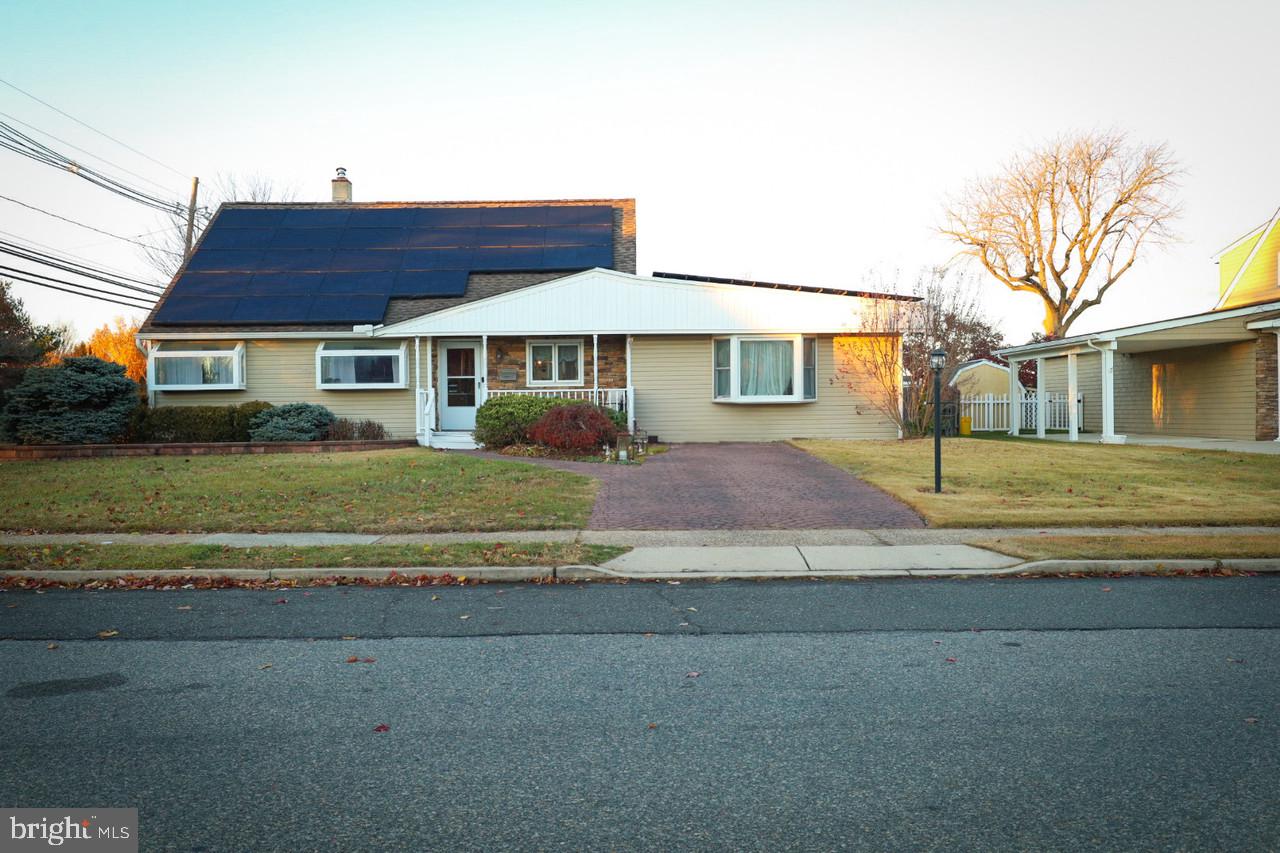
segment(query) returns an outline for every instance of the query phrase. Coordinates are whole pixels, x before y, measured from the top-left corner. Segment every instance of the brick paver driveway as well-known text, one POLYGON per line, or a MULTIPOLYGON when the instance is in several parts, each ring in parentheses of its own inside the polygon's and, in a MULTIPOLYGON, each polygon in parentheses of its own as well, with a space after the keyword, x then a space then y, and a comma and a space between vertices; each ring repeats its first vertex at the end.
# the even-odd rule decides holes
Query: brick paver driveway
POLYGON ((922 519, 906 505, 840 469, 787 444, 779 443, 678 444, 666 453, 650 457, 640 466, 623 466, 543 460, 527 460, 596 477, 601 483, 589 526, 594 529, 754 529, 923 527, 922 519))

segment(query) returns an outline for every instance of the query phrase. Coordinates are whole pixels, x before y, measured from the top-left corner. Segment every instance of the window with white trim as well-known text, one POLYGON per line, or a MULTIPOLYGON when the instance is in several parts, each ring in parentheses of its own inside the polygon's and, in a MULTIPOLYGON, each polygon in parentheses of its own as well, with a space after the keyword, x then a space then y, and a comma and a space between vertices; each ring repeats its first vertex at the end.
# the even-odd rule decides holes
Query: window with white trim
POLYGON ((713 398, 716 402, 733 403, 797 403, 816 399, 816 339, 794 335, 723 336, 713 339, 713 398))
POLYGON ((560 340, 529 340, 527 344, 527 382, 528 386, 551 385, 564 385, 577 386, 583 384, 583 374, 582 363, 583 345, 581 340, 564 341, 560 340))
POLYGON ((149 353, 148 384, 153 391, 173 391, 239 390, 245 388, 244 361, 245 346, 243 342, 225 341, 166 341, 156 345, 149 353))
POLYGON ((354 341, 325 342, 318 346, 316 352, 316 385, 317 389, 336 390, 396 389, 406 387, 406 352, 407 342, 390 340, 362 340, 354 341))

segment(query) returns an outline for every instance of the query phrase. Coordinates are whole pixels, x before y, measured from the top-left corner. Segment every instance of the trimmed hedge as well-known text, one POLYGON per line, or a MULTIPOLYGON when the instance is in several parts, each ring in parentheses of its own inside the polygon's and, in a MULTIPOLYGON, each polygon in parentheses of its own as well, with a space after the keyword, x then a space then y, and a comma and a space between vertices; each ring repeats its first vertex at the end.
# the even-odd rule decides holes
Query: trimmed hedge
POLYGON ((518 394, 491 397, 477 409, 474 439, 492 450, 529 441, 528 429, 551 408, 575 403, 569 399, 518 394))
POLYGON ((572 405, 553 407, 529 428, 529 437, 538 444, 564 451, 590 452, 611 444, 617 437, 618 431, 612 420, 600 407, 587 403, 579 403, 572 405))
POLYGON ((292 403, 261 411, 250 420, 249 436, 252 441, 319 441, 326 437, 335 420, 333 413, 324 406, 306 403, 292 403))
POLYGON ((352 420, 345 418, 338 418, 329 427, 326 438, 331 441, 372 440, 384 440, 388 438, 387 431, 381 423, 370 419, 352 420))
POLYGON ((131 430, 131 440, 146 443, 249 442, 251 420, 257 415, 272 408, 271 404, 259 400, 236 405, 214 406, 170 406, 140 410, 131 430))
POLYGON ((20 383, 5 395, 3 409, 0 413, 0 435, 25 444, 103 444, 113 442, 125 434, 133 411, 140 405, 139 385, 125 376, 124 366, 93 357, 71 357, 54 366, 29 368, 20 383))

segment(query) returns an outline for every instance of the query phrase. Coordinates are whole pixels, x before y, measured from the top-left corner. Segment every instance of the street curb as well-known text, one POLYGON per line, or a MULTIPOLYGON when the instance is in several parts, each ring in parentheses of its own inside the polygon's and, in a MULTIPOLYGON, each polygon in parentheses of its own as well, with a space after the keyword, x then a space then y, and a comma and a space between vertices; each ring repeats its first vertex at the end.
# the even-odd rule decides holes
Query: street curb
POLYGON ((513 582, 543 580, 556 577, 557 567, 514 566, 508 567, 403 567, 397 568, 363 567, 191 570, 0 570, 0 577, 74 583, 113 580, 124 578, 145 579, 192 579, 207 580, 298 581, 334 578, 358 580, 385 580, 395 576, 411 579, 425 576, 434 578, 448 576, 459 579, 495 582, 513 582))

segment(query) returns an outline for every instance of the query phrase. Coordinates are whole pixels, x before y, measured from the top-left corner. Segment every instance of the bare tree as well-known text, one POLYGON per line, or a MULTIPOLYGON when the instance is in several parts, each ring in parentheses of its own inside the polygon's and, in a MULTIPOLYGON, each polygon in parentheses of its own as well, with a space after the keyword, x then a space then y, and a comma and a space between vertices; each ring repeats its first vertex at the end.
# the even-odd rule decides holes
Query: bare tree
MULTIPOLYGON (((968 360, 986 356, 1002 344, 1002 335, 986 321, 978 297, 978 284, 973 277, 935 268, 920 271, 910 290, 916 301, 876 299, 862 316, 863 335, 836 339, 836 378, 852 390, 869 395, 874 405, 898 426, 903 436, 922 435, 931 423, 933 407, 932 380, 929 355, 935 347, 946 351, 948 368, 942 379, 945 387, 957 366, 968 360)), ((872 288, 880 292, 902 292, 896 281, 872 288)))
POLYGON ((991 275, 1014 291, 1035 293, 1045 305, 1044 333, 1060 338, 1084 311, 1100 303, 1107 290, 1133 266, 1143 245, 1166 243, 1174 238, 1169 226, 1179 213, 1170 199, 1181 171, 1165 145, 1131 146, 1121 132, 1090 132, 1061 138, 1015 157, 999 174, 975 181, 945 209, 946 225, 939 230, 962 247, 961 254, 975 258, 991 275))
MULTIPOLYGON (((240 176, 219 174, 212 183, 210 203, 197 207, 193 232, 193 245, 206 227, 220 204, 230 202, 288 202, 296 200, 297 192, 292 186, 279 186, 271 179, 257 174, 240 176)), ((153 246, 141 250, 146 262, 166 279, 172 279, 185 259, 186 239, 186 215, 171 214, 164 217, 163 229, 153 237, 153 246)))

